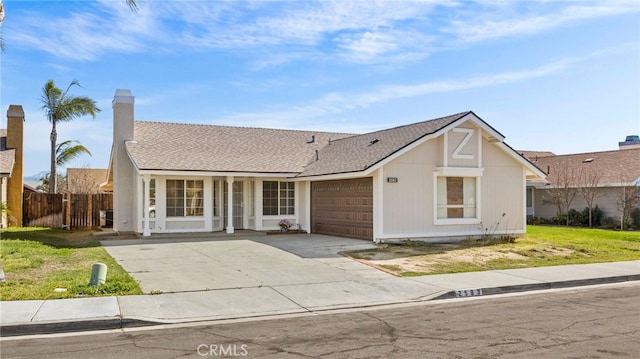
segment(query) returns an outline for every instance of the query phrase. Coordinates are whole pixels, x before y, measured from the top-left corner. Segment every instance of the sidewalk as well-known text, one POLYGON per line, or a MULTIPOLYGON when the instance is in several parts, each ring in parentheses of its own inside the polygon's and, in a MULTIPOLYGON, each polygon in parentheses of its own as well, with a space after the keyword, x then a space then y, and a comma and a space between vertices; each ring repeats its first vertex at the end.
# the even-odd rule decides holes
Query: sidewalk
POLYGON ((3 337, 19 335, 109 329, 168 323, 180 323, 213 320, 232 319, 315 312, 336 309, 357 308, 382 305, 481 295, 486 295, 640 280, 640 261, 636 261, 530 268, 409 277, 376 278, 335 282, 279 285, 148 295, 100 297, 50 300, 12 301, 0 301, 0 317, 1 333, 3 337))

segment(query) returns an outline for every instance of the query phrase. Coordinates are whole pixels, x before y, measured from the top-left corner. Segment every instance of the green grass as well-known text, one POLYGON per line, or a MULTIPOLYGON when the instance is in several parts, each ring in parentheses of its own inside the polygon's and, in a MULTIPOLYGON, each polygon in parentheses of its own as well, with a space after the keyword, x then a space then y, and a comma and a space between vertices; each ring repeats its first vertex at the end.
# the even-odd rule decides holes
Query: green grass
POLYGON ((444 245, 412 242, 407 244, 382 246, 376 249, 348 253, 354 257, 374 261, 378 251, 392 252, 394 258, 405 258, 413 263, 428 263, 430 270, 423 272, 408 269, 398 265, 377 264, 381 267, 403 276, 419 276, 424 275, 532 267, 636 260, 640 259, 640 232, 560 227, 528 226, 526 235, 511 242, 498 240, 486 241, 467 240, 453 245, 444 245), (486 260, 491 253, 506 255, 511 254, 518 258, 503 257, 486 260), (444 253, 453 254, 445 259, 438 256, 444 253), (457 260, 455 259, 472 257, 474 260, 457 260), (402 255, 407 249, 411 249, 411 254, 402 255))
POLYGON ((0 232, 0 253, 6 281, 0 284, 0 300, 51 299, 90 296, 143 294, 138 284, 101 246, 89 231, 72 232, 46 228, 11 228, 0 232), (89 286, 92 264, 100 261, 108 266, 106 283, 98 287, 89 286), (67 292, 53 292, 57 288, 66 288, 67 292))

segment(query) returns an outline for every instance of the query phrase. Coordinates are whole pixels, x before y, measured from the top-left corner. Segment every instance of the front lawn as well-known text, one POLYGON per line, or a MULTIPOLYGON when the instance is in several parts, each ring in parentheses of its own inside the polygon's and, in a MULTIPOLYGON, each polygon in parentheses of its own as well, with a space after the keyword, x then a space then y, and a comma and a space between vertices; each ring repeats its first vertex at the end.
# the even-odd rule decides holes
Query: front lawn
POLYGON ((431 244, 419 242, 409 242, 401 244, 381 244, 376 249, 346 252, 349 256, 371 264, 391 273, 404 276, 409 276, 531 267, 636 260, 640 259, 640 232, 618 231, 577 228, 534 226, 528 226, 528 234, 511 242, 498 239, 490 240, 466 240, 458 243, 442 244, 431 244))
POLYGON ((56 229, 28 227, 30 228, 11 228, 0 232, 0 253, 6 281, 0 284, 0 300, 54 299, 59 298, 73 298, 85 296, 97 296, 143 294, 138 284, 100 245, 99 241, 88 231, 65 231, 56 229), (96 288, 88 285, 91 275, 92 265, 96 262, 104 263, 108 267, 106 283, 96 288))

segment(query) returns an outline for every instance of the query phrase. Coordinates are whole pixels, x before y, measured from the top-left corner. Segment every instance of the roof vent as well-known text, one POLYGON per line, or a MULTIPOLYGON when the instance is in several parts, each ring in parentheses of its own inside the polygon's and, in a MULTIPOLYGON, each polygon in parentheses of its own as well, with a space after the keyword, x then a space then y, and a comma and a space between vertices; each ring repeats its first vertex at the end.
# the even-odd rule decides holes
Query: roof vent
POLYGON ((380 141, 377 139, 373 139, 375 140, 371 140, 369 146, 376 144, 376 143, 380 141))
POLYGON ((311 140, 306 143, 308 144, 316 144, 315 137, 315 135, 312 135, 311 138, 311 140))
POLYGON ((591 158, 588 158, 582 161, 584 163, 590 163, 595 159, 591 158))

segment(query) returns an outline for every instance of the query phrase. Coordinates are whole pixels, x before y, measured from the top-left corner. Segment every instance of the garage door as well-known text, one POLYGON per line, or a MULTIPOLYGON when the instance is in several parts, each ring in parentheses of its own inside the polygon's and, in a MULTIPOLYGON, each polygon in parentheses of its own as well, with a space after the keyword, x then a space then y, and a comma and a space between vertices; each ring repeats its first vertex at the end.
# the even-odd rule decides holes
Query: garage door
POLYGON ((311 231, 313 233, 372 240, 373 238, 373 191, 372 178, 363 178, 360 179, 312 182, 311 205, 311 220, 312 224, 311 231))

